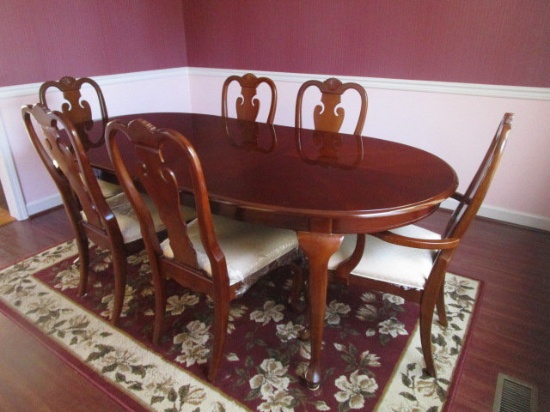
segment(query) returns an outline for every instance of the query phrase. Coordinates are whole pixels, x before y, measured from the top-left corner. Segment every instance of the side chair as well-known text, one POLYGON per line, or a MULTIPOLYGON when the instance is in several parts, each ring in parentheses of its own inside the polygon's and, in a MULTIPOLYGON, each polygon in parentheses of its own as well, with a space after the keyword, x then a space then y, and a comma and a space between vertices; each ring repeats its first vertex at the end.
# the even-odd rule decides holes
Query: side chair
POLYGON ((442 326, 447 327, 446 309, 444 299, 444 288, 446 271, 460 242, 478 211, 483 201, 495 174, 505 147, 513 118, 513 114, 505 113, 485 156, 467 190, 464 194, 456 193, 451 197, 459 202, 441 235, 415 225, 411 225, 372 235, 346 235, 340 248, 329 260, 329 270, 338 281, 368 289, 393 294, 420 305, 420 323, 421 343, 427 371, 431 376, 436 377, 436 370, 431 344, 431 332, 434 309, 437 308, 439 322, 442 326))
POLYGON ((346 91, 351 90, 355 91, 359 96, 361 101, 356 126, 353 133, 355 135, 361 135, 366 118, 368 107, 368 97, 366 91, 361 85, 352 82, 342 83, 338 78, 329 78, 323 82, 316 80, 310 80, 303 83, 299 89, 297 96, 295 122, 296 128, 301 128, 303 123, 304 101, 304 93, 310 88, 317 88, 321 93, 321 99, 320 104, 316 105, 313 110, 314 129, 319 131, 332 132, 336 133, 340 131, 345 117, 345 110, 342 106, 342 96, 346 91))
POLYGON ((228 117, 228 91, 231 83, 236 82, 241 86, 241 95, 237 98, 235 103, 237 118, 243 120, 256 121, 259 113, 260 105, 260 101, 256 96, 258 87, 264 82, 269 88, 271 93, 270 106, 266 122, 273 125, 277 103, 277 90, 275 84, 270 78, 264 77, 256 77, 253 73, 248 73, 242 76, 229 76, 224 82, 222 90, 222 117, 228 117))
POLYGON ((277 266, 292 264, 298 251, 297 235, 294 231, 272 228, 238 221, 211 214, 207 188, 199 156, 189 141, 178 132, 167 129, 160 129, 141 119, 136 119, 126 125, 116 121, 110 122, 107 127, 107 140, 111 158, 121 183, 135 210, 140 222, 152 272, 155 291, 155 316, 153 342, 158 343, 162 333, 166 307, 166 280, 171 279, 187 288, 210 296, 214 300, 213 348, 207 376, 210 381, 214 381, 220 369, 228 325, 230 302, 243 294, 261 277, 277 266), (153 221, 148 210, 144 205, 134 182, 138 182, 152 198, 167 229, 168 238, 161 243, 155 235, 153 221), (197 218, 188 224, 179 212, 180 202, 180 184, 184 181, 190 188, 196 204, 197 218), (135 156, 125 156, 121 147, 129 143, 135 156), (178 164, 169 164, 169 157, 178 159, 178 164), (138 176, 131 176, 129 170, 137 170, 138 176))
MULTIPOLYGON (((85 150, 99 147, 104 145, 104 134, 108 119, 108 114, 104 96, 99 85, 93 79, 84 77, 79 79, 69 76, 65 76, 60 79, 47 81, 42 84, 39 90, 39 102, 52 110, 59 110, 70 120, 79 134, 82 143, 85 150), (82 92, 88 89, 94 90, 92 94, 94 98, 93 106, 99 109, 101 122, 94 122, 94 116, 92 110, 92 104, 87 100, 83 99, 82 92), (54 94, 48 93, 54 89, 62 93, 62 100, 54 98, 54 94), (92 130, 99 125, 100 130, 92 130)), ((110 197, 118 194, 122 192, 121 188, 116 182, 112 176, 102 176, 97 172, 100 188, 105 197, 110 197)))
MULTIPOLYGON (((90 265, 89 241, 111 252, 115 284, 113 308, 111 316, 111 324, 116 325, 121 315, 125 295, 127 266, 126 257, 144 249, 138 221, 124 193, 119 194, 106 199, 101 192, 98 182, 94 174, 79 134, 68 118, 63 113, 51 111, 41 104, 23 106, 22 111, 23 120, 29 136, 37 152, 60 192, 66 212, 75 235, 79 256, 78 260, 80 273, 79 294, 83 296, 86 292, 90 265)), ((162 233, 165 229, 151 201, 144 199, 153 212, 154 220, 154 231, 162 233)))
MULTIPOLYGON (((332 77, 322 82, 318 80, 311 80, 304 82, 298 90, 295 111, 296 141, 298 152, 304 161, 330 167, 352 168, 362 161, 364 155, 362 139, 358 138, 362 133, 366 118, 368 107, 368 96, 364 88, 357 83, 350 82, 342 83, 339 79, 332 77), (356 138, 358 153, 356 164, 343 165, 338 159, 336 149, 339 145, 338 140, 342 141, 342 136, 336 136, 332 133, 339 133, 344 121, 346 113, 342 105, 342 96, 349 90, 357 93, 360 99, 360 105, 355 128, 353 134, 356 138), (314 131, 312 135, 313 139, 319 147, 319 154, 316 159, 308 158, 303 147, 302 136, 304 110, 304 96, 309 88, 318 89, 321 93, 321 100, 313 109, 313 115, 314 131)), ((291 306, 297 311, 300 307, 299 300, 301 291, 306 281, 307 272, 302 271, 294 278, 290 300, 291 306)))

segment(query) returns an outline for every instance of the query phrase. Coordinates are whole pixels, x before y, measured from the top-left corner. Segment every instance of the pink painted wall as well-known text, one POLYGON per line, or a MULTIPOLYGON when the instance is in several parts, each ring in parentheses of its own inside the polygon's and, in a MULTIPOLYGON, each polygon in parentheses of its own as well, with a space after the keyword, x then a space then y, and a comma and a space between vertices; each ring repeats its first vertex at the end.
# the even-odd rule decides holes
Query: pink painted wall
POLYGON ((94 0, 78 1, 56 0, 9 0, 2 2, 0 10, 0 86, 4 86, 40 82, 70 74, 76 77, 104 75, 187 66, 186 43, 181 0, 157 0, 153 1, 133 0, 94 0))
POLYGON ((429 0, 346 0, 342 1, 326 0, 236 0, 230 1, 208 0, 183 0, 187 41, 187 55, 189 66, 320 74, 329 74, 389 78, 540 87, 550 87, 550 2, 545 0, 453 1, 429 0))

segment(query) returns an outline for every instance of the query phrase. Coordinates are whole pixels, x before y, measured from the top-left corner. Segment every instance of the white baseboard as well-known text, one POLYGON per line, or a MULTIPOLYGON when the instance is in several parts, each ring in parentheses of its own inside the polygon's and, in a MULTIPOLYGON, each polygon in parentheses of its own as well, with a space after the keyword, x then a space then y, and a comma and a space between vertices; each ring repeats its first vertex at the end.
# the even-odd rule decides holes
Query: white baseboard
POLYGON ((38 213, 54 208, 63 204, 60 194, 55 194, 50 196, 42 198, 39 200, 34 202, 30 202, 26 204, 28 214, 31 216, 38 213))

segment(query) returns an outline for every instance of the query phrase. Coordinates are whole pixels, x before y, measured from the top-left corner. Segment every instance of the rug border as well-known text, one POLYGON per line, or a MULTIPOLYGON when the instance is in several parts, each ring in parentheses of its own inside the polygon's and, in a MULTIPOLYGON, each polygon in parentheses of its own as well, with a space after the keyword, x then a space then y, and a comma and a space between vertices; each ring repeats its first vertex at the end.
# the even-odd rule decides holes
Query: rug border
MULTIPOLYGON (((99 373, 89 367, 59 343, 43 332, 31 322, 6 303, 0 300, 0 312, 22 329, 47 348, 61 360, 67 364, 75 371, 117 404, 130 411, 151 411, 150 407, 141 400, 123 391, 107 380, 99 373)), ((468 344, 471 339, 473 329, 476 325, 484 292, 484 281, 452 272, 448 273, 459 276, 478 282, 478 288, 476 296, 476 303, 468 324, 468 328, 460 355, 455 367, 451 384, 448 389, 448 397, 442 405, 442 411, 450 411, 454 403, 456 388, 462 379, 463 365, 470 348, 468 344)), ((13 261, 1 267, 0 271, 4 271, 10 267, 43 253, 74 241, 73 237, 50 246, 13 261)), ((219 389, 193 374, 197 380, 219 392, 219 389)), ((250 409, 238 400, 230 398, 246 410, 250 409)), ((418 321, 406 345, 408 346, 418 326, 418 321)), ((89 312, 86 308, 77 303, 84 310, 89 312)), ((396 369, 391 378, 395 377, 396 369)), ((120 330, 123 334, 127 335, 124 331, 120 330)), ((401 356, 396 364, 401 361, 401 356)), ((382 399, 384 392, 379 397, 382 399)))
POLYGON ((34 252, 30 252, 30 254, 26 255, 15 260, 9 262, 0 267, 0 272, 5 270, 11 266, 24 261, 31 258, 36 255, 43 253, 49 250, 57 247, 60 245, 68 243, 76 240, 74 236, 70 237, 66 240, 57 242, 51 246, 47 246, 40 249, 34 252))
POLYGON ((89 367, 59 343, 47 335, 8 305, 0 300, 0 311, 15 324, 23 330, 29 333, 32 337, 49 350, 56 356, 83 377, 94 386, 120 406, 130 411, 151 411, 142 402, 108 382, 104 377, 89 367))
MULTIPOLYGON (((467 276, 454 272, 447 272, 447 273, 474 281, 478 283, 475 304, 467 325, 467 330, 463 340, 463 344, 451 377, 451 383, 448 388, 447 393, 447 399, 443 402, 441 412, 448 412, 454 403, 456 388, 462 376, 463 366, 467 354, 469 350, 468 344, 472 335, 472 331, 477 319, 484 288, 484 281, 467 276)), ((406 344, 406 348, 411 344, 419 327, 419 320, 417 320, 406 344)), ((380 403, 385 396, 387 390, 389 390, 389 386, 386 386, 380 395, 379 402, 374 406, 374 411, 379 411, 382 406, 380 403)), ((399 358, 396 362, 396 366, 400 364, 406 353, 402 352, 399 358)), ((391 375, 390 380, 394 379, 397 372, 399 372, 397 366, 391 375)))
MULTIPOLYGON (((142 400, 118 388, 115 384, 111 383, 95 370, 84 363, 67 348, 50 337, 8 304, 0 300, 0 311, 20 327, 28 332, 62 360, 67 362, 76 372, 82 375, 100 390, 129 411, 151 411, 156 409, 142 400), (119 393, 124 402, 118 402, 119 393), (132 405, 127 407, 125 402, 132 405), (137 410, 134 405, 138 406, 137 410), (109 393, 110 389, 113 393, 109 393)), ((244 411, 253 411, 238 399, 233 398, 208 381, 192 373, 186 371, 202 385, 217 393, 222 397, 227 399, 229 403, 237 405, 244 411)), ((40 250, 0 268, 0 273, 20 263, 64 245, 76 242, 74 237, 40 250)), ((121 328, 113 327, 119 333, 132 340, 144 350, 151 351, 149 347, 142 342, 134 340, 132 336, 121 328)), ((111 326, 109 322, 101 317, 97 317, 95 313, 76 301, 71 302, 83 311, 111 326)), ((63 296, 61 292, 52 288, 38 278, 34 280, 50 288, 52 293, 63 296)), ((176 368, 185 371, 185 369, 157 354, 162 361, 170 363, 176 368)), ((39 270, 45 270, 60 262, 56 261, 39 270)), ((69 255, 60 260, 70 259, 69 255)), ((77 251, 74 256, 79 256, 77 251)), ((92 242, 91 247, 95 247, 92 242)))
POLYGON ((474 327, 477 325, 481 304, 483 300, 485 281, 457 274, 459 276, 466 277, 479 282, 479 285, 476 298, 476 304, 469 321, 467 333, 463 342, 463 349, 459 357, 451 383, 448 390, 449 395, 443 406, 442 412, 446 412, 451 411, 455 400, 456 395, 455 395, 457 387, 462 378, 464 365, 467 355, 471 348, 469 344, 472 338, 474 327))

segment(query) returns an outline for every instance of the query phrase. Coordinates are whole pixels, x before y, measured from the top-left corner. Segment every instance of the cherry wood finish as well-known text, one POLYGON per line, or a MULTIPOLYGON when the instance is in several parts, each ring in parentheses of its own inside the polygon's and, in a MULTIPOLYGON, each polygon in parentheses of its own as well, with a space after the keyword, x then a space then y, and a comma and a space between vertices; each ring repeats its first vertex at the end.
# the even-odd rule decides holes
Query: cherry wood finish
MULTIPOLYGON (((483 282, 482 293, 478 301, 477 312, 463 358, 462 373, 455 378, 453 399, 449 403, 447 411, 488 411, 492 409, 498 372, 502 372, 537 385, 539 389, 539 411, 548 410, 550 406, 550 392, 543 390, 550 386, 550 329, 547 315, 550 311, 550 276, 550 233, 506 224, 476 217, 462 240, 449 267, 449 271, 474 278, 483 282)), ((0 374, 2 381, 0 388, 0 405, 11 411, 49 411, 70 410, 76 412, 88 412, 91 404, 97 411, 116 411, 124 409, 80 374, 72 370, 70 366, 31 334, 21 328, 10 319, 0 315, 0 374)), ((10 223, 0 228, 0 268, 9 265, 73 237, 73 233, 63 208, 56 208, 23 221, 10 223)), ((433 231, 443 231, 449 219, 449 211, 439 210, 417 224, 433 231)))
POLYGON ((314 125, 315 130, 339 133, 345 117, 345 110, 341 105, 341 96, 348 90, 355 90, 360 97, 361 101, 360 109, 355 129, 353 135, 361 135, 364 125, 368 108, 368 97, 366 92, 362 86, 354 82, 342 83, 338 78, 329 78, 323 82, 316 80, 309 80, 302 84, 297 95, 295 122, 296 128, 300 129, 302 127, 303 105, 303 98, 306 90, 312 87, 318 88, 321 93, 321 104, 315 106, 313 113, 314 125))
MULTIPOLYGON (((237 282, 230 282, 227 258, 218 242, 218 237, 224 233, 216 233, 201 161, 194 148, 186 138, 176 131, 156 128, 151 123, 138 119, 125 124, 114 121, 107 125, 107 142, 110 156, 118 177, 139 219, 152 271, 155 290, 155 301, 154 344, 158 343, 162 332, 166 308, 166 280, 171 279, 188 288, 211 296, 215 303, 213 328, 214 342, 207 379, 214 382, 221 364, 229 320, 230 302, 241 295, 258 279, 276 265, 276 261, 266 262, 269 267, 264 267, 237 282), (191 224, 197 224, 202 244, 211 266, 211 276, 199 265, 196 249, 188 233, 188 226, 180 211, 179 180, 169 164, 165 160, 168 152, 177 154, 178 164, 189 170, 187 185, 191 185, 198 218, 191 224), (166 255, 156 235, 150 214, 135 184, 134 178, 153 200, 167 229, 172 257, 166 255), (129 148, 124 145, 128 145, 136 157, 122 155, 129 148), (139 170, 138 174, 131 176, 128 171, 128 167, 139 170)), ((279 259, 281 263, 298 259, 297 243, 294 248, 279 259)), ((271 242, 268 247, 275 249, 278 245, 271 242)))
MULTIPOLYGON (((139 117, 153 124, 178 131, 188 139, 201 159, 213 212, 228 217, 300 231, 314 230, 320 233, 373 233, 416 222, 436 210, 439 204, 454 193, 458 183, 454 170, 440 158, 423 150, 406 145, 370 137, 362 137, 362 145, 358 145, 355 135, 331 134, 344 142, 332 163, 303 161, 297 146, 296 128, 255 122, 258 142, 270 141, 274 130, 277 137, 276 147, 269 151, 251 151, 237 145, 227 135, 227 125, 238 134, 240 124, 246 121, 202 114, 180 113, 142 113, 116 117, 119 121, 126 123, 139 117), (359 163, 351 168, 338 167, 338 163, 359 163), (357 162, 359 146, 364 151, 361 161, 357 162)), ((115 173, 105 147, 89 150, 88 155, 93 166, 110 173, 115 173)), ((321 150, 311 138, 314 131, 302 128, 302 150, 314 159, 321 150)), ((172 166, 177 176, 185 176, 186 170, 173 153, 167 153, 165 161, 172 166)), ((190 192, 190 187, 182 187, 183 195, 190 192)))
POLYGON ((86 293, 90 262, 89 247, 89 239, 100 247, 111 251, 115 277, 114 306, 111 321, 116 324, 120 316, 124 301, 126 281, 126 256, 144 248, 142 239, 129 243, 125 243, 117 220, 102 193, 97 179, 91 166, 84 146, 76 129, 68 118, 60 112, 52 112, 40 103, 33 106, 28 105, 22 108, 23 119, 29 136, 36 150, 58 188, 78 246, 80 275, 79 293, 82 295, 86 293), (86 216, 84 220, 81 211, 86 216))
MULTIPOLYGON (((434 251, 433 265, 422 289, 417 289, 395 285, 388 281, 373 279, 354 273, 354 269, 364 256, 363 252, 368 245, 368 238, 363 234, 358 235, 356 247, 351 257, 335 268, 335 277, 340 281, 372 290, 376 290, 400 296, 407 300, 415 302, 420 305, 420 327, 421 343, 428 373, 435 378, 436 374, 431 344, 431 328, 435 308, 437 308, 439 322, 446 327, 447 321, 443 287, 447 270, 456 250, 483 202, 499 164, 506 145, 514 114, 506 113, 503 118, 493 138, 486 154, 466 192, 462 194, 457 192, 452 196, 458 203, 440 239, 421 239, 402 236, 390 231, 372 234, 378 238, 392 244, 408 247, 434 251)), ((392 252, 391 248, 386 252, 392 252)))
POLYGON ((277 103, 277 90, 275 84, 270 78, 264 77, 256 77, 253 73, 248 73, 242 76, 229 76, 224 82, 222 90, 222 116, 228 117, 228 90, 231 83, 236 81, 241 87, 241 95, 236 100, 235 104, 236 108, 237 118, 256 122, 259 111, 261 102, 256 96, 257 89, 263 82, 269 87, 271 94, 270 107, 267 118, 266 123, 273 124, 277 103))
MULTIPOLYGON (((258 135, 268 134, 273 128, 277 136, 277 147, 268 153, 244 150, 231 144, 227 138, 227 125, 240 120, 208 115, 179 113, 149 113, 137 115, 120 116, 119 121, 127 122, 135 118, 143 118, 155 124, 178 131, 188 138, 201 160, 213 212, 232 218, 296 231, 301 246, 309 260, 311 289, 310 294, 310 311, 312 358, 306 377, 309 387, 319 385, 321 373, 321 355, 328 261, 331 253, 348 233, 374 233, 413 223, 433 213, 442 201, 454 193, 458 184, 455 172, 448 164, 430 153, 405 145, 373 138, 363 138, 363 157, 361 162, 352 168, 327 167, 327 163, 315 164, 301 160, 296 142, 297 128, 257 123, 258 135)), ((113 173, 112 167, 105 150, 90 150, 93 165, 113 173)), ((339 156, 343 159, 357 157, 357 147, 352 136, 344 135, 343 139, 353 144, 342 146, 339 156)), ((185 176, 184 164, 172 153, 166 153, 165 162, 171 166, 176 176, 185 176)), ((313 146, 312 131, 303 129, 299 133, 313 146)), ((193 191, 191 186, 182 179, 182 198, 193 191)), ((129 169, 130 175, 137 176, 137 171, 129 169)))
POLYGON ((93 79, 84 77, 77 79, 69 76, 65 76, 57 81, 54 80, 43 83, 39 90, 39 98, 41 103, 52 110, 59 109, 73 124, 78 132, 84 148, 95 147, 103 145, 104 141, 104 133, 108 120, 108 113, 104 97, 100 87, 93 79), (92 120, 99 117, 92 114, 92 108, 90 104, 87 100, 83 100, 81 91, 84 84, 92 87, 96 94, 101 116, 101 122, 92 120), (52 102, 48 103, 48 93, 52 89, 56 89, 62 92, 64 101, 59 108, 52 106, 52 102), (97 126, 101 127, 100 132, 95 131, 94 135, 97 139, 91 140, 90 132, 97 126))

